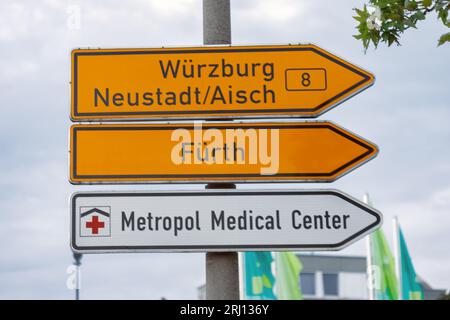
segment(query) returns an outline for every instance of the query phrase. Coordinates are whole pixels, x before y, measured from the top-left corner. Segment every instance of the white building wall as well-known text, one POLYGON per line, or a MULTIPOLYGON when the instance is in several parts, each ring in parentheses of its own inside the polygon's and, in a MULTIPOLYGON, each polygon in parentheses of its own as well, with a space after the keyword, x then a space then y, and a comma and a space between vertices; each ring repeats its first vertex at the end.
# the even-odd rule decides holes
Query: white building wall
POLYGON ((368 299, 368 290, 366 278, 366 273, 352 273, 342 272, 338 274, 339 296, 340 299, 368 299))

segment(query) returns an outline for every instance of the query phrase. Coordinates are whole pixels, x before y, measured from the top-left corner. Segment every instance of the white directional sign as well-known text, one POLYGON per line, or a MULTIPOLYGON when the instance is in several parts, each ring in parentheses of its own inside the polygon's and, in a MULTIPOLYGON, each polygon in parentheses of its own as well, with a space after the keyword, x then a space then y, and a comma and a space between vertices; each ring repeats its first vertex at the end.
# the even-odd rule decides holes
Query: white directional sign
POLYGON ((382 217, 378 211, 337 190, 299 190, 285 191, 265 190, 261 191, 223 190, 206 190, 191 192, 103 192, 75 193, 71 200, 71 245, 73 250, 79 253, 177 251, 196 251, 315 250, 338 250, 363 237, 381 225, 382 217))

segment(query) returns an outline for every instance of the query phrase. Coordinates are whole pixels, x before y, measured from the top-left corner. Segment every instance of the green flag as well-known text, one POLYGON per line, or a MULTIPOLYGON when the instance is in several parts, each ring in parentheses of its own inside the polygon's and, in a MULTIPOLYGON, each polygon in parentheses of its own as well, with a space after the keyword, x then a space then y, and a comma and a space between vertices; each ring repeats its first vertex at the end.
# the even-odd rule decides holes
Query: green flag
POLYGON ((422 288, 418 281, 412 261, 408 251, 407 245, 400 227, 399 228, 399 232, 400 252, 401 274, 402 298, 405 300, 423 300, 424 296, 422 288))
POLYGON ((280 252, 276 254, 276 278, 277 296, 279 300, 299 300, 303 299, 299 283, 299 275, 303 267, 303 266, 300 260, 294 253, 290 252, 280 252))
POLYGON ((370 235, 371 243, 372 268, 375 279, 374 287, 374 298, 377 300, 398 300, 398 289, 394 258, 389 247, 382 229, 378 229, 370 235))
POLYGON ((245 295, 246 299, 253 300, 274 300, 276 297, 273 290, 275 279, 272 273, 271 265, 273 260, 271 252, 245 252, 243 255, 244 259, 245 295))

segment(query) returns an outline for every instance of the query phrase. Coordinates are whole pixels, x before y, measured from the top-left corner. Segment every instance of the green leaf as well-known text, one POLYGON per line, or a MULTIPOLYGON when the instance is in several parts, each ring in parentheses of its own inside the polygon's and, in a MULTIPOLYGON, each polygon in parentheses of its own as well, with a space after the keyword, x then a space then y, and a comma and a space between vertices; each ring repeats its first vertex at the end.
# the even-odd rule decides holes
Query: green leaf
POLYGON ((449 33, 443 34, 440 38, 438 42, 438 46, 440 46, 447 42, 450 42, 450 31, 449 33))
POLYGON ((422 11, 418 11, 413 15, 415 16, 417 20, 424 20, 425 18, 425 13, 422 12, 422 11))
POLYGON ((448 23, 448 9, 447 11, 444 7, 443 9, 439 10, 438 14, 438 18, 441 19, 442 23, 445 25, 449 24, 448 23))
POLYGON ((364 12, 362 10, 355 8, 354 7, 354 11, 360 16, 363 15, 364 12))
POLYGON ((416 28, 416 23, 410 19, 406 19, 405 22, 405 26, 409 27, 416 28))
POLYGON ((399 42, 398 39, 395 35, 391 34, 389 34, 388 37, 388 46, 391 46, 394 42, 398 44, 399 46, 399 42))
POLYGON ((432 0, 424 0, 422 1, 423 5, 423 6, 427 8, 431 6, 432 2, 432 0))
POLYGON ((407 3, 405 5, 407 10, 412 11, 416 10, 417 8, 417 3, 414 1, 407 1, 407 3))

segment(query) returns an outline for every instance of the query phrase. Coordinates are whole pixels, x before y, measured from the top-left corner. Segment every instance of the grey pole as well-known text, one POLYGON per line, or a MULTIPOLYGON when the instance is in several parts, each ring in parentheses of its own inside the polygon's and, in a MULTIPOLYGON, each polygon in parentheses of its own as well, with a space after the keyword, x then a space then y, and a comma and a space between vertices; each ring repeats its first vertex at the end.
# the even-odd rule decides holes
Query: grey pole
MULTIPOLYGON (((239 275, 238 252, 206 252, 206 300, 239 300, 239 275)), ((217 183, 213 184, 208 184, 205 189, 233 189, 237 188, 234 184, 217 183)))
POLYGON ((231 29, 230 6, 230 0, 203 0, 203 41, 205 45, 214 44, 231 44, 231 29))
MULTIPOLYGON (((239 277, 238 252, 206 252, 206 299, 211 300, 239 300, 239 277)), ((231 44, 231 29, 230 6, 230 0, 203 0, 203 36, 205 45, 222 44, 231 44)), ((237 187, 233 184, 219 183, 206 185, 206 189, 234 189, 237 187)))
POLYGON ((77 253, 73 253, 74 263, 74 264, 76 267, 76 281, 75 296, 75 300, 80 300, 80 270, 81 264, 82 254, 77 253))

